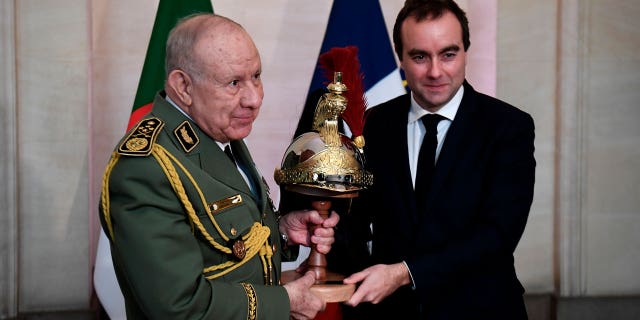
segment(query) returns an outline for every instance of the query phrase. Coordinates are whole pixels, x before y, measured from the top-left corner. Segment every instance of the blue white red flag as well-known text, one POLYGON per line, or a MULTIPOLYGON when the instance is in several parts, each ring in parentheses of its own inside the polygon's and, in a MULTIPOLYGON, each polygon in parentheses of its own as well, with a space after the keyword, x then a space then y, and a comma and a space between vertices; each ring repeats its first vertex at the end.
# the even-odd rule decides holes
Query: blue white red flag
MULTIPOLYGON (((357 46, 361 70, 364 75, 363 83, 368 106, 371 107, 396 97, 406 92, 402 82, 401 74, 395 60, 393 50, 380 5, 377 0, 364 1, 342 0, 334 0, 320 52, 321 54, 335 47, 357 46)), ((325 87, 325 83, 331 82, 324 78, 322 71, 317 64, 310 86, 309 94, 325 87)))

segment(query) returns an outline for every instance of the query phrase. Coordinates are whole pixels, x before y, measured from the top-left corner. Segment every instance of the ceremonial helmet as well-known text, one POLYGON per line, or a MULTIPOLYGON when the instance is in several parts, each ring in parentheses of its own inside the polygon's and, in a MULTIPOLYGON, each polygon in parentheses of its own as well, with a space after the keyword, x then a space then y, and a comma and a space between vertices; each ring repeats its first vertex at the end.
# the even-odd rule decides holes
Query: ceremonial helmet
POLYGON ((313 131, 307 132, 295 138, 286 150, 280 168, 275 170, 274 177, 276 182, 280 185, 321 189, 329 192, 338 193, 354 192, 372 185, 373 181, 373 176, 365 170, 362 148, 364 139, 360 136, 356 142, 338 131, 338 117, 347 107, 347 100, 342 94, 348 89, 342 81, 342 72, 335 72, 334 81, 327 86, 329 92, 324 94, 317 103, 313 123, 313 131))

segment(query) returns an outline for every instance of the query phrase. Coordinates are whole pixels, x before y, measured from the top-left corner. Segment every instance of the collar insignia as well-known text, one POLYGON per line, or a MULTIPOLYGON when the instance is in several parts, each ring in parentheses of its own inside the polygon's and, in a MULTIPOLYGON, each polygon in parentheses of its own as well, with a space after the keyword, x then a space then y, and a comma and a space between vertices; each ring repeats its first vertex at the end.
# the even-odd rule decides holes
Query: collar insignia
POLYGON ((189 122, 185 120, 185 121, 180 124, 174 131, 174 133, 181 145, 185 152, 188 153, 192 151, 199 143, 199 139, 194 130, 189 122))

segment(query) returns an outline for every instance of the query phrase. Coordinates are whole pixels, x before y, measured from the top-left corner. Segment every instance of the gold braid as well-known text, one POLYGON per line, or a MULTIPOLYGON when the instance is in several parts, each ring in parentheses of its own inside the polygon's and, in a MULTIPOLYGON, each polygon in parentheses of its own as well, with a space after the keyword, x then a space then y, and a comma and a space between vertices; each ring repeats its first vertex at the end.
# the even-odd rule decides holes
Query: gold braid
MULTIPOLYGON (((153 156, 157 159, 170 182, 174 190, 183 204, 191 221, 194 223, 203 235, 215 248, 227 254, 232 254, 230 249, 216 242, 207 231, 196 214, 183 186, 178 174, 172 162, 175 162, 195 188, 205 209, 207 214, 218 232, 226 242, 230 239, 222 230, 214 218, 212 213, 201 190, 193 177, 189 172, 175 157, 159 144, 155 144, 152 152, 153 156)), ((268 242, 270 231, 269 227, 264 226, 257 222, 255 222, 248 233, 242 237, 245 242, 246 254, 244 259, 238 262, 234 261, 230 261, 217 265, 205 268, 203 272, 210 272, 222 269, 224 270, 213 275, 207 276, 207 279, 214 279, 222 276, 236 269, 244 264, 257 254, 260 253, 261 259, 267 258, 268 264, 263 263, 263 272, 270 275, 272 268, 271 262, 272 250, 268 242)))
POLYGON ((102 186, 101 201, 104 218, 108 229, 109 235, 112 240, 114 236, 113 227, 111 221, 110 213, 109 189, 109 179, 111 172, 119 158, 119 154, 117 152, 113 152, 109 162, 106 168, 102 178, 102 186))
MULTIPOLYGON (((187 213, 191 226, 195 225, 209 243, 215 248, 227 254, 231 254, 231 249, 219 243, 209 234, 197 215, 189 199, 173 162, 181 169, 195 188, 205 209, 207 214, 218 232, 225 241, 229 240, 215 220, 202 191, 193 177, 189 172, 175 157, 159 144, 155 144, 151 153, 158 162, 187 213)), ((223 270, 206 278, 214 279, 222 276, 236 269, 244 264, 257 254, 261 257, 265 279, 265 284, 269 282, 273 266, 271 259, 273 252, 268 242, 271 230, 267 227, 255 222, 248 233, 242 237, 245 242, 246 252, 245 258, 240 261, 229 261, 203 269, 204 273, 219 270, 223 270)), ((102 191, 101 200, 105 221, 112 240, 114 239, 114 233, 110 215, 109 182, 110 175, 120 157, 118 153, 114 152, 106 168, 102 181, 102 191)))

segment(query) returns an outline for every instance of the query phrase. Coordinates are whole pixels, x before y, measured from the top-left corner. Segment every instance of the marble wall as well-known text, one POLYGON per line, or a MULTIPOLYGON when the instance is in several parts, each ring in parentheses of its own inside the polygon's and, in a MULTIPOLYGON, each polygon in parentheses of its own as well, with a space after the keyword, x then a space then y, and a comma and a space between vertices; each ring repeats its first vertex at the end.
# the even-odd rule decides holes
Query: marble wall
MULTIPOLYGON (((516 253, 516 267, 528 293, 558 293, 565 297, 640 295, 640 279, 633 273, 640 268, 640 157, 640 109, 633 103, 640 100, 640 62, 635 53, 640 49, 640 7, 635 0, 539 0, 468 0, 459 2, 470 12, 472 39, 469 78, 474 85, 531 113, 536 123, 536 193, 527 229, 516 253)), ((97 199, 101 176, 111 149, 125 130, 158 0, 60 0, 56 1, 4 0, 0 2, 0 228, 0 319, 25 312, 90 309, 93 289, 92 270, 98 234, 97 199)), ((296 125, 322 38, 331 2, 304 0, 243 1, 213 0, 214 10, 243 24, 252 35, 262 55, 265 96, 263 108, 248 142, 261 171, 275 190, 272 175, 296 125)), ((390 31, 402 1, 380 0, 387 24, 390 31)))

